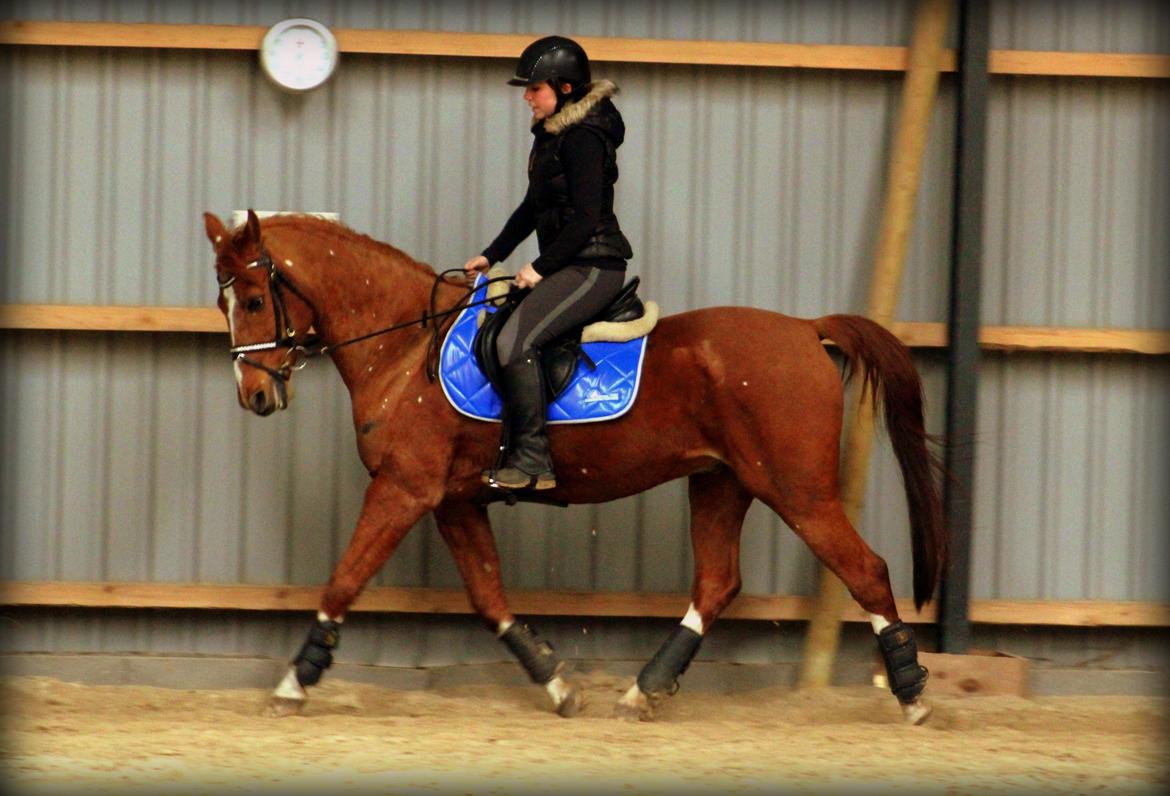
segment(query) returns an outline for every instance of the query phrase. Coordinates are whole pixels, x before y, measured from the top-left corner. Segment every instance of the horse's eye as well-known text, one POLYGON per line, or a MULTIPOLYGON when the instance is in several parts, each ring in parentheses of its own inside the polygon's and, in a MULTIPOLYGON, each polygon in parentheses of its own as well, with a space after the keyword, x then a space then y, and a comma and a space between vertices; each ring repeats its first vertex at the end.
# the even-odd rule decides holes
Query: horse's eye
POLYGON ((255 313, 260 311, 264 304, 264 299, 260 296, 253 296, 245 302, 245 309, 250 313, 255 313))

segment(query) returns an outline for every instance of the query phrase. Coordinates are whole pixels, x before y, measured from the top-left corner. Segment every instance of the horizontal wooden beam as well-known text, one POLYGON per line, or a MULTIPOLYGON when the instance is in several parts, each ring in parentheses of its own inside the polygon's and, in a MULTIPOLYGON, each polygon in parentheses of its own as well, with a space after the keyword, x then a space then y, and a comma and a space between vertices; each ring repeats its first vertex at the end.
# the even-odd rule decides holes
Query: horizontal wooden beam
POLYGON ((173 307, 108 305, 10 304, 0 305, 0 329, 129 332, 214 332, 227 333, 227 323, 223 314, 215 307, 173 307))
MULTIPOLYGON (((906 69, 906 47, 604 37, 577 37, 594 61, 718 66, 900 71, 906 69)), ((11 20, 0 22, 0 44, 19 45, 257 51, 267 28, 255 26, 11 20)), ((352 29, 333 30, 342 53, 450 57, 515 58, 535 35, 408 30, 352 29)), ((1170 78, 1170 56, 1149 54, 995 50, 990 53, 989 72, 997 74, 1153 78, 1170 78)), ((956 53, 950 49, 943 54, 940 69, 955 71, 956 53)))
POLYGON ((1170 56, 1159 54, 1076 52, 1070 51, 1037 51, 991 50, 989 54, 988 69, 990 74, 1047 76, 1144 78, 1163 79, 1170 77, 1170 56))
POLYGON ((258 50, 267 29, 261 26, 73 21, 8 20, 0 22, 0 44, 11 45, 121 48, 195 49, 204 50, 258 50))
MULTIPOLYGON (((226 321, 217 308, 130 306, 0 304, 0 329, 67 331, 145 332, 203 332, 226 333, 226 321)), ((990 350, 1110 353, 1128 353, 1163 355, 1170 353, 1170 332, 1153 330, 1004 326, 989 326, 981 328, 980 339, 983 348, 990 350)), ((941 323, 921 322, 895 322, 891 328, 902 341, 912 348, 942 348, 946 346, 946 325, 941 323)))
MULTIPOLYGON (((257 611, 314 611, 318 606, 322 588, 315 586, 120 582, 0 582, 0 606, 238 610, 257 611)), ((1013 625, 1170 627, 1170 606, 1164 603, 1120 601, 974 600, 971 607, 972 622, 1013 625)), ((677 618, 685 614, 690 598, 687 594, 626 592, 516 591, 509 592, 511 609, 520 615, 551 616, 677 618)), ((359 596, 352 611, 378 613, 461 614, 473 613, 466 595, 462 590, 394 587, 370 587, 359 596)), ((727 619, 771 621, 805 621, 810 617, 815 597, 784 595, 761 596, 740 594, 722 615, 727 619)), ((910 599, 898 600, 898 610, 907 621, 934 623, 936 613, 931 605, 917 615, 910 599)), ((858 606, 850 604, 843 621, 868 622, 868 615, 858 606)))
MULTIPOLYGON (((1125 353, 1155 355, 1170 355, 1170 331, 1134 329, 1012 326, 982 326, 979 331, 980 347, 986 350, 1011 351, 1035 351, 1089 353, 1125 353)), ((920 322, 893 322, 892 331, 910 348, 945 348, 947 344, 947 324, 920 322)))

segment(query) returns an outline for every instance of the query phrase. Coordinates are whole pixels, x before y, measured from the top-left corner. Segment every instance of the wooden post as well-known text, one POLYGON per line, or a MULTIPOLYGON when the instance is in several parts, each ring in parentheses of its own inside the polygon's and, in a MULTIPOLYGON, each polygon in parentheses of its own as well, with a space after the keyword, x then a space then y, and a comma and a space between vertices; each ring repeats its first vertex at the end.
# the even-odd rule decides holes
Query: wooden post
MULTIPOLYGON (((918 0, 901 101, 899 119, 888 168, 883 211, 867 305, 866 316, 889 328, 897 305, 907 242, 911 229, 928 129, 937 90, 951 0, 918 0)), ((809 626, 798 682, 799 687, 827 686, 831 683, 833 664, 839 644, 841 617, 847 594, 839 579, 824 566, 820 568, 818 595, 809 626)), ((868 396, 858 399, 847 430, 841 470, 841 498, 848 518, 856 527, 860 517, 873 438, 873 402, 868 396)))

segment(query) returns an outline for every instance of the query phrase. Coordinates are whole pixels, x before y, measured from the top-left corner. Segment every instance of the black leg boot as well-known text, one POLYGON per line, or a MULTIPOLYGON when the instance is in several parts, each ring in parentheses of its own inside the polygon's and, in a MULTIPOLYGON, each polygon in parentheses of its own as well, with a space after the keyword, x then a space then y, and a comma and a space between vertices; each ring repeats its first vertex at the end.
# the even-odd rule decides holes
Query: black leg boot
POLYGON ((503 368, 502 373, 505 421, 510 437, 509 449, 502 467, 485 475, 484 479, 490 486, 506 489, 553 489, 556 485, 546 429, 546 403, 542 372, 539 360, 533 352, 528 351, 516 362, 503 368))

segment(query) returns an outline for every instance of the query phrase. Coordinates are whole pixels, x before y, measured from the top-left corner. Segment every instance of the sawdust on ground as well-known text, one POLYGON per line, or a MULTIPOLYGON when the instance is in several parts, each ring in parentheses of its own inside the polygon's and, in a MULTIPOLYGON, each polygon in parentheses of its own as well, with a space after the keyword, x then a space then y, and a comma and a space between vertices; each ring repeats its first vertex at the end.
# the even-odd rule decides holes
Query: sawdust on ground
POLYGON ((935 697, 935 714, 924 727, 905 726, 896 703, 887 691, 861 685, 804 691, 777 687, 726 695, 682 692, 660 707, 656 721, 631 723, 612 719, 610 710, 632 679, 595 673, 578 677, 588 696, 580 715, 565 720, 552 713, 540 688, 503 685, 473 685, 427 690, 398 690, 331 679, 314 689, 302 716, 272 720, 259 715, 270 692, 259 689, 187 690, 131 686, 91 686, 32 676, 0 678, 5 730, 0 755, 6 793, 370 793, 393 794, 622 793, 991 793, 1164 793, 1169 783, 1166 740, 1169 699, 1160 697, 935 697))

